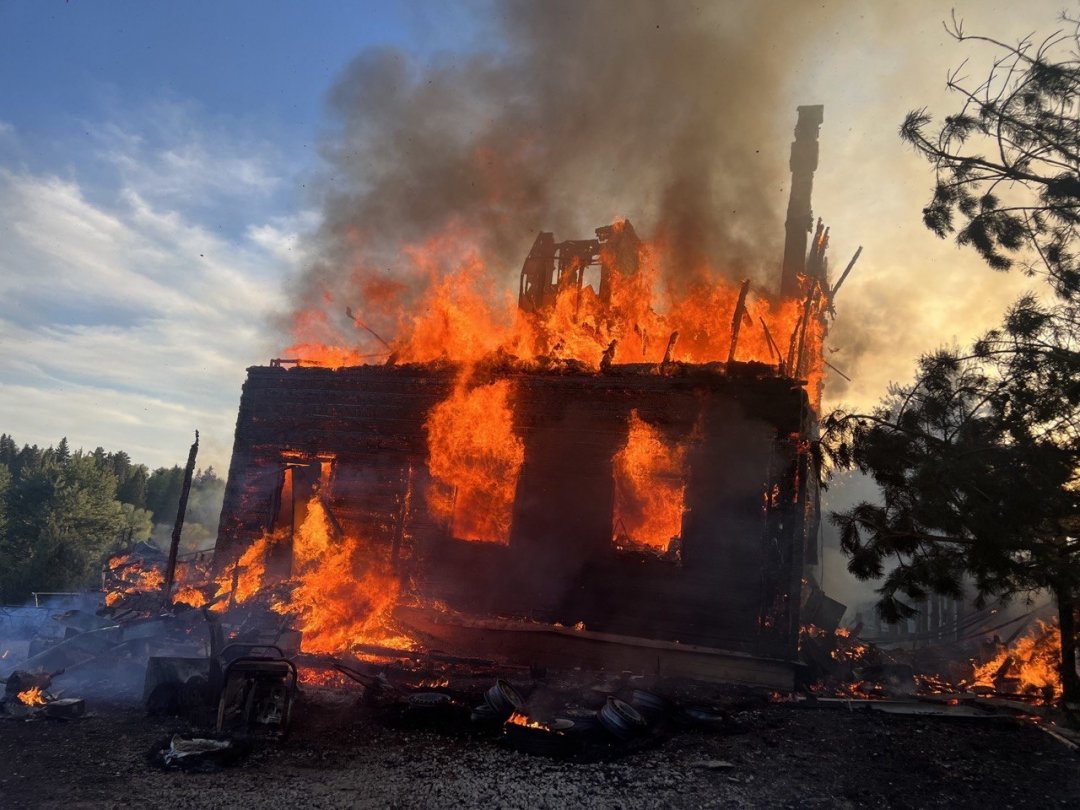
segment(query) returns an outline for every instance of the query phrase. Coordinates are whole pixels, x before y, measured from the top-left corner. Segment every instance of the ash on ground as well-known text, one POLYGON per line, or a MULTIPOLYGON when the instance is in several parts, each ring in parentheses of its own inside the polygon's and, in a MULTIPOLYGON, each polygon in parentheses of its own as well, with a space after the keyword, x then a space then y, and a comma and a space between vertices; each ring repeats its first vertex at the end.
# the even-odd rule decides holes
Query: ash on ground
MULTIPOLYGON (((179 718, 148 717, 140 706, 96 703, 80 721, 0 722, 0 794, 5 808, 89 808, 318 807, 459 808, 485 806, 508 808, 567 807, 627 808, 772 807, 782 808, 1080 806, 1080 776, 1076 752, 1026 719, 991 714, 935 717, 886 714, 840 702, 814 706, 783 700, 764 691, 699 686, 678 692, 668 684, 649 684, 656 691, 715 707, 725 721, 702 727, 679 722, 662 724, 644 743, 609 757, 578 758, 534 756, 512 749, 499 738, 502 731, 467 721, 403 722, 400 703, 373 704, 361 686, 306 686, 297 702, 291 734, 282 741, 256 741, 241 760, 223 767, 191 771, 161 769, 149 756, 162 740, 198 735, 198 730, 179 718)), ((551 679, 533 687, 530 704, 598 703, 608 692, 633 685, 615 682, 588 687, 551 679)), ((482 700, 479 681, 475 690, 446 690, 456 702, 482 700)))

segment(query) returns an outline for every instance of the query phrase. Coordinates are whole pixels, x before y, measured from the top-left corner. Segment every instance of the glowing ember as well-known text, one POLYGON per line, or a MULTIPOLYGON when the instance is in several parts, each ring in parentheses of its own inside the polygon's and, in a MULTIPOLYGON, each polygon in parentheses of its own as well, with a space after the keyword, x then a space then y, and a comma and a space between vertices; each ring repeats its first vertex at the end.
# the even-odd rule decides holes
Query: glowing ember
POLYGON ((634 410, 630 419, 627 443, 613 458, 615 488, 614 525, 616 543, 642 546, 664 553, 681 534, 685 497, 685 447, 666 443, 661 431, 642 420, 634 410))
POLYGON ((502 381, 470 388, 460 383, 449 398, 432 409, 426 424, 429 454, 428 466, 435 483, 429 495, 429 506, 434 516, 450 523, 453 536, 459 539, 502 543, 509 543, 512 510, 519 472, 524 459, 524 444, 513 432, 513 416, 510 406, 510 383, 502 381))
POLYGON ((1062 690, 1059 668, 1061 656, 1059 631, 1056 621, 1044 622, 1040 620, 1037 628, 1015 640, 1010 648, 999 651, 989 662, 975 667, 974 685, 996 689, 995 677, 1015 678, 1019 683, 1019 692, 1043 692, 1052 690, 1054 698, 1060 697, 1062 690))
POLYGON ((309 686, 315 686, 327 688, 339 688, 352 686, 356 684, 340 672, 332 670, 303 666, 298 668, 298 679, 300 683, 309 686))
POLYGON ((852 635, 851 628, 838 627, 834 632, 836 647, 829 652, 834 660, 855 664, 860 663, 869 651, 869 646, 852 635))
POLYGON ((441 679, 422 680, 418 685, 418 688, 425 689, 436 689, 449 687, 450 683, 449 679, 445 678, 441 679))
MULTIPOLYGON (((956 686, 940 676, 931 675, 927 674, 915 673, 914 677, 917 687, 918 694, 950 694, 957 691, 956 686)), ((955 705, 959 702, 955 699, 949 701, 950 705, 955 705)))
POLYGON ((25 691, 17 693, 18 700, 24 705, 33 707, 44 706, 47 702, 41 688, 35 686, 25 691))
POLYGON ((517 725, 531 728, 548 730, 549 726, 538 721, 530 720, 528 716, 518 712, 513 712, 506 722, 513 725, 517 725))

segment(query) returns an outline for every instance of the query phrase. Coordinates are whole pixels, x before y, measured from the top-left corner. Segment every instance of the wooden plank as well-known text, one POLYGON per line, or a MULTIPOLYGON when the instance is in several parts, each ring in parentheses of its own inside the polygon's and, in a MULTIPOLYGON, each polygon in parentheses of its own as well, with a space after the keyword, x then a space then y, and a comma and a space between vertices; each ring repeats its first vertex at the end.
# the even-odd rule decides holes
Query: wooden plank
POLYGON ((537 665, 555 669, 627 670, 667 678, 686 678, 708 682, 763 686, 787 691, 793 689, 795 666, 793 661, 695 645, 666 642, 631 636, 580 630, 546 624, 485 619, 416 608, 400 607, 395 612, 395 619, 456 654, 499 659, 510 664, 537 665))

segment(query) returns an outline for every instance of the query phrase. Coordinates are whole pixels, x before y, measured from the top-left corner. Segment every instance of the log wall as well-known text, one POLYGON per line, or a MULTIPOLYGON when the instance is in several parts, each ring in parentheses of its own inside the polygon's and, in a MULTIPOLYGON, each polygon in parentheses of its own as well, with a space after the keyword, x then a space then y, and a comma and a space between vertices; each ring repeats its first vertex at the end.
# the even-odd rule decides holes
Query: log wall
POLYGON ((590 630, 705 645, 778 657, 794 657, 798 625, 797 607, 807 518, 817 506, 807 499, 805 440, 814 428, 804 390, 756 363, 675 367, 662 376, 651 366, 615 366, 608 375, 488 370, 488 378, 510 380, 515 432, 525 444, 525 459, 518 480, 509 545, 461 541, 428 515, 424 494, 428 485, 424 424, 428 410, 451 394, 455 370, 416 366, 329 369, 251 367, 242 396, 215 560, 223 568, 274 522, 285 464, 331 462, 322 493, 342 528, 371 540, 393 560, 406 588, 465 613, 584 625, 590 630), (612 458, 625 443, 630 415, 632 410, 671 439, 690 443, 681 560, 662 560, 648 553, 617 550, 612 542, 613 482, 612 458))

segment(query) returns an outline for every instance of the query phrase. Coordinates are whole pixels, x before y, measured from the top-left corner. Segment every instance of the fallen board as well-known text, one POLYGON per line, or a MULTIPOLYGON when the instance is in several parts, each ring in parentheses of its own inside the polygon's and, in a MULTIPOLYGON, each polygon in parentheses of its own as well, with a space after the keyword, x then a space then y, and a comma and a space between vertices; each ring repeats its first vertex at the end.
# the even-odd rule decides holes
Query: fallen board
POLYGON ((473 617, 414 607, 399 607, 394 613, 396 621, 425 637, 431 645, 459 654, 491 657, 506 663, 561 669, 583 668, 592 670, 629 671, 660 677, 687 678, 703 682, 744 684, 788 691, 793 690, 796 662, 701 646, 556 626, 541 623, 473 617))

